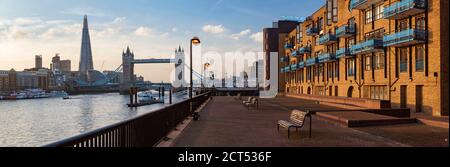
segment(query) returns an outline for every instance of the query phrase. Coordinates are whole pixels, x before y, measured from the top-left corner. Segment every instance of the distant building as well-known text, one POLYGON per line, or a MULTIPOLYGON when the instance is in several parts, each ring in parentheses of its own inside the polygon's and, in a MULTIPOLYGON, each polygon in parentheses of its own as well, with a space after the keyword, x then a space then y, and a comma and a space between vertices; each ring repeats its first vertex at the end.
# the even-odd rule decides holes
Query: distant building
POLYGON ((63 72, 70 72, 71 70, 71 61, 69 60, 61 60, 59 54, 56 54, 52 59, 51 69, 54 73, 63 72))
POLYGON ((35 68, 38 69, 42 68, 42 55, 36 55, 35 58, 35 68))
POLYGON ((22 71, 18 72, 13 69, 12 69, 8 71, 2 70, 0 70, 0 91, 3 92, 8 92, 21 90, 26 89, 33 89, 38 88, 46 90, 48 90, 51 85, 52 81, 52 76, 50 71, 46 69, 40 69, 36 71, 22 71))
MULTIPOLYGON (((266 62, 265 63, 266 66, 265 77, 266 80, 270 80, 270 61, 271 61, 270 57, 270 53, 272 52, 276 52, 278 53, 278 57, 276 61, 278 62, 279 66, 281 66, 282 65, 280 61, 281 58, 285 55, 284 50, 284 45, 289 33, 293 30, 296 29, 300 22, 296 21, 285 20, 281 20, 277 22, 274 22, 271 28, 267 28, 263 29, 263 49, 265 54, 265 58, 266 62)), ((278 90, 283 91, 284 91, 284 87, 281 81, 284 81, 284 77, 283 75, 279 75, 279 86, 278 90)), ((279 73, 281 73, 280 70, 279 73)))

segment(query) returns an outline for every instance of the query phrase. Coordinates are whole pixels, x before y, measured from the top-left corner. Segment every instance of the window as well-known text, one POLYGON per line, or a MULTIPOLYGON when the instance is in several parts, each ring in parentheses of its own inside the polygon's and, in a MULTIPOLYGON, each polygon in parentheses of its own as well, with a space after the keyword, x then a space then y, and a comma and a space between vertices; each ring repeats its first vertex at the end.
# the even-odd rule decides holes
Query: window
POLYGON ((416 29, 425 30, 426 25, 425 24, 425 18, 423 17, 418 17, 420 18, 416 18, 416 29))
POLYGON ((424 70, 424 60, 425 50, 423 45, 419 46, 417 46, 416 49, 415 66, 415 71, 418 72, 423 72, 424 70))
POLYGON ((400 72, 407 72, 407 67, 408 57, 407 59, 408 49, 406 48, 402 48, 398 50, 400 50, 400 72))
POLYGON ((338 20, 338 4, 337 0, 327 0, 327 25, 331 25, 333 21, 334 22, 336 23, 338 20))
POLYGON ((384 67, 385 56, 384 53, 378 53, 380 54, 376 54, 374 57, 374 65, 373 67, 375 70, 384 69, 385 65, 384 67))
POLYGON ((323 18, 319 18, 319 20, 317 24, 318 24, 317 27, 319 32, 323 30, 323 18))
POLYGON ((365 34, 365 38, 366 40, 375 39, 383 39, 384 33, 384 28, 380 29, 379 29, 365 34))
POLYGON ((368 71, 372 69, 371 66, 372 68, 371 60, 371 56, 366 56, 364 57, 365 59, 365 70, 368 71))
POLYGON ((367 24, 372 22, 373 20, 373 15, 372 8, 370 8, 366 10, 365 13, 365 23, 367 24))
POLYGON ((376 6, 374 10, 375 10, 374 12, 375 20, 378 20, 383 18, 383 16, 384 6, 382 5, 378 5, 380 6, 376 6))
POLYGON ((355 38, 349 38, 347 42, 347 46, 345 47, 350 48, 351 48, 351 46, 355 45, 356 41, 355 38))
POLYGON ((346 69, 347 67, 347 75, 350 76, 354 76, 355 74, 355 59, 348 59, 348 63, 346 69))
POLYGON ((364 89, 364 97, 367 98, 381 100, 388 99, 388 97, 387 86, 382 85, 376 85, 374 86, 366 86, 362 89, 364 89))
POLYGON ((333 22, 336 22, 334 23, 338 22, 338 4, 337 0, 333 0, 333 22))
POLYGON ((405 30, 409 28, 408 20, 401 20, 403 21, 399 21, 398 26, 398 30, 401 31, 405 30))

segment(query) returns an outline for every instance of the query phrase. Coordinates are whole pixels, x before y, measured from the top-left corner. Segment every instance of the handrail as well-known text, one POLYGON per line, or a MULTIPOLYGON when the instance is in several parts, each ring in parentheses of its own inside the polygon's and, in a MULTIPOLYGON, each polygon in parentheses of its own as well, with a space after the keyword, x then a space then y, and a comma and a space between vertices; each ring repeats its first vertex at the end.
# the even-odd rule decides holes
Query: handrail
MULTIPOLYGON (((123 142, 131 142, 126 146, 134 146, 133 142, 127 140, 133 140, 132 138, 124 140, 123 138, 128 134, 121 134, 121 132, 114 132, 119 129, 124 130, 124 128, 128 128, 126 132, 135 131, 137 130, 129 127, 125 127, 131 124, 145 118, 150 118, 162 112, 173 111, 178 107, 182 107, 189 103, 201 101, 202 103, 206 101, 206 97, 210 98, 210 92, 208 92, 197 96, 191 99, 187 99, 175 104, 170 105, 140 116, 126 120, 94 130, 81 134, 61 140, 56 142, 45 145, 42 147, 58 147, 77 146, 98 147, 99 145, 112 147, 117 146, 124 144, 123 142), (91 139, 95 139, 98 143, 91 143, 91 139), (109 134, 110 132, 115 134, 109 134), (105 141, 110 140, 112 141, 105 141)), ((159 120, 162 121, 166 121, 166 126, 169 121, 175 121, 172 119, 180 119, 178 118, 174 118, 171 115, 170 120, 159 120)), ((153 143, 145 143, 146 146, 152 146, 157 143, 151 141, 147 141, 153 143)), ((193 105, 193 110, 197 109, 198 104, 193 105)), ((165 136, 157 136, 155 138, 162 138, 165 136)), ((176 121, 175 125, 179 123, 176 121)), ((171 113, 176 114, 178 113, 171 113)))

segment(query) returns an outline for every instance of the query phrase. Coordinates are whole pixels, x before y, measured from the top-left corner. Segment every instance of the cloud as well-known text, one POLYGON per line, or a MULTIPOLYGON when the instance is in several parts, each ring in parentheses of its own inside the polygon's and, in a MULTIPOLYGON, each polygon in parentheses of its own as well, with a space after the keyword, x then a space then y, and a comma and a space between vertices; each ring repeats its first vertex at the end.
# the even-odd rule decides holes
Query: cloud
POLYGON ((215 34, 219 34, 224 32, 225 30, 225 28, 221 25, 207 25, 203 26, 202 30, 207 33, 215 34))
POLYGON ((64 14, 75 15, 79 15, 81 16, 86 15, 91 16, 102 17, 107 16, 107 14, 100 11, 100 10, 92 8, 73 8, 69 9, 66 9, 60 12, 60 13, 64 14))
POLYGON ((240 38, 247 35, 251 33, 251 30, 249 29, 245 29, 247 30, 244 30, 236 34, 232 34, 231 37, 232 39, 236 40, 240 40, 240 38))
POLYGON ((175 27, 170 30, 173 32, 177 32, 179 30, 175 27))
POLYGON ((263 41, 263 32, 258 32, 253 34, 249 37, 252 39, 257 42, 262 43, 263 41))
POLYGON ((135 31, 134 34, 138 36, 147 37, 151 35, 152 35, 153 31, 151 28, 140 26, 142 27, 138 27, 135 31))
POLYGON ((113 24, 119 24, 123 23, 126 19, 126 17, 118 17, 114 19, 113 24))

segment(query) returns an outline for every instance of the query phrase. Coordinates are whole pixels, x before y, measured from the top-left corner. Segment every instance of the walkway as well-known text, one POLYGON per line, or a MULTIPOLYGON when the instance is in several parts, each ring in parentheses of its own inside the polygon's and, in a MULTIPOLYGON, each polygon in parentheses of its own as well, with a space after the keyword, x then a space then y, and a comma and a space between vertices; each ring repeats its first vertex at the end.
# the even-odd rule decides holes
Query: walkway
POLYGON ((294 132, 290 139, 287 139, 287 131, 283 130, 277 131, 276 124, 279 119, 288 119, 291 109, 332 110, 340 109, 339 108, 322 105, 312 101, 283 97, 267 100, 262 100, 259 110, 248 110, 243 106, 241 101, 236 100, 231 97, 216 97, 202 110, 200 120, 189 124, 173 142, 171 146, 180 147, 331 147, 341 147, 348 146, 352 147, 393 146, 448 146, 448 142, 443 140, 448 137, 448 129, 436 128, 418 124, 398 125, 394 126, 382 127, 359 128, 357 129, 348 128, 320 119, 316 116, 313 116, 313 137, 308 139, 308 130, 309 122, 307 122, 300 134, 294 132), (416 135, 416 130, 421 130, 420 135, 416 135), (405 128, 410 126, 414 129, 405 128), (410 133, 400 133, 405 131, 410 133), (404 135, 395 135, 399 133, 404 135))

